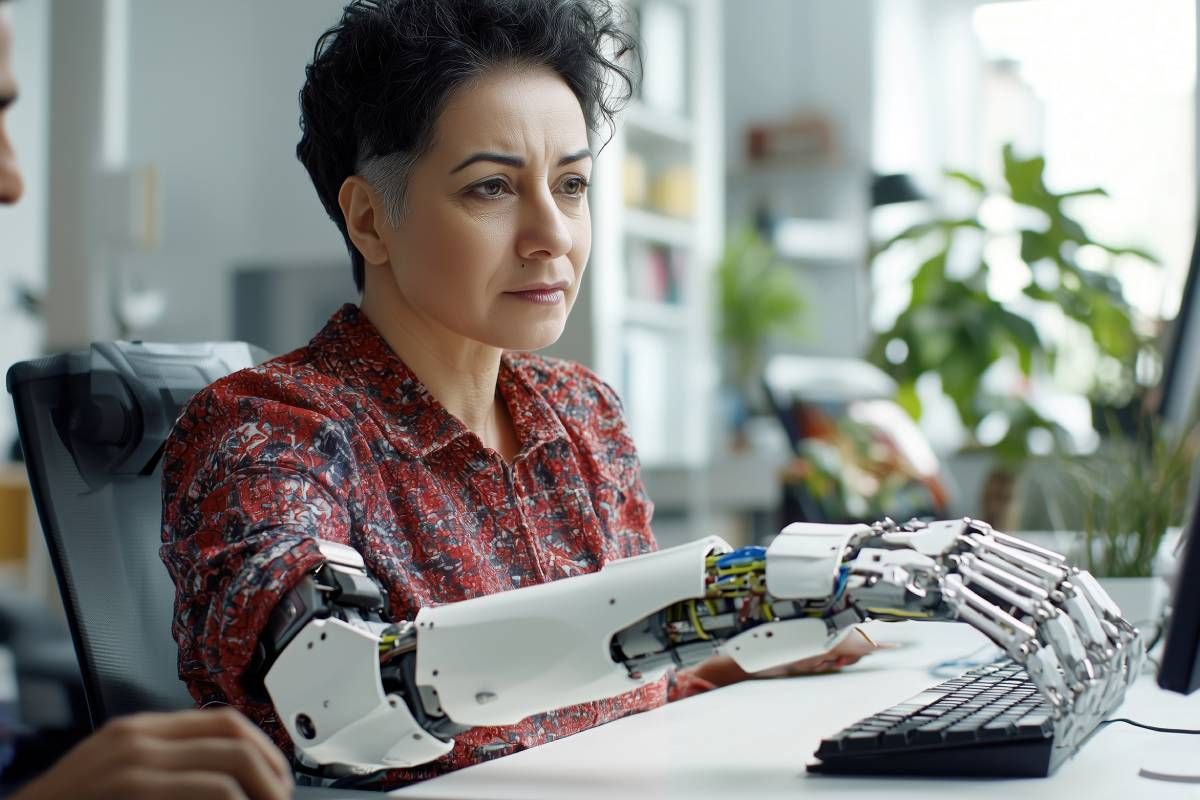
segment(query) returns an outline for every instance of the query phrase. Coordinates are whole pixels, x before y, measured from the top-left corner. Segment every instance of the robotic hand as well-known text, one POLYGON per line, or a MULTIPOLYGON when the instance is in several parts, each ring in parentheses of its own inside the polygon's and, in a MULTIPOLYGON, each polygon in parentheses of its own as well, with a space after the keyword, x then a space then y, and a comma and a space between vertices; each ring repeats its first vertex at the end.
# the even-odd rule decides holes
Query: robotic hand
MULTIPOLYGON (((891 619, 954 619, 964 621, 981 631, 1024 668, 1053 710, 1058 746, 1075 747, 1123 700, 1126 688, 1137 678, 1146 651, 1138 630, 1121 616, 1120 610, 1091 574, 1068 565, 1061 555, 1000 532, 979 521, 967 519, 926 524, 914 521, 901 526, 889 520, 850 533, 844 546, 848 555, 838 574, 846 574, 844 593, 829 606, 834 615, 852 609, 864 618, 891 619)), ((823 535, 836 547, 841 534, 831 531, 823 535)))
POLYGON ((441 757, 453 747, 453 736, 473 726, 511 724, 534 713, 619 694, 660 678, 667 668, 692 666, 718 653, 728 653, 744 670, 753 672, 823 652, 865 619, 959 619, 976 627, 1021 663, 1052 706, 1061 743, 1074 747, 1121 701, 1145 654, 1138 633, 1089 574, 1070 567, 1061 556, 968 520, 898 524, 888 520, 870 525, 790 524, 769 546, 733 549, 716 537, 613 563, 594 573, 421 610, 413 620, 390 623, 382 596, 356 550, 322 541, 326 562, 289 594, 274 613, 261 642, 258 663, 270 699, 302 758, 331 775, 417 765, 441 757))

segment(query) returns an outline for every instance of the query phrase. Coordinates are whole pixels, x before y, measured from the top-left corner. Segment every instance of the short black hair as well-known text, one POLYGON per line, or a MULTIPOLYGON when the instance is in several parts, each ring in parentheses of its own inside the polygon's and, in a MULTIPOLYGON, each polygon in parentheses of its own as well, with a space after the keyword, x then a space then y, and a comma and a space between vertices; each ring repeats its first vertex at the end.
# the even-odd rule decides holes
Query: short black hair
POLYGON ((435 123, 450 94, 466 82, 497 66, 546 66, 563 78, 580 102, 589 129, 596 131, 601 120, 610 125, 619 106, 631 96, 641 67, 634 39, 610 0, 354 0, 345 7, 340 21, 318 39, 300 96, 302 134, 296 154, 309 173, 324 208, 341 230, 350 254, 355 284, 361 292, 364 280, 364 260, 350 239, 337 199, 341 184, 373 159, 398 155, 393 171, 410 165, 430 147, 435 123))

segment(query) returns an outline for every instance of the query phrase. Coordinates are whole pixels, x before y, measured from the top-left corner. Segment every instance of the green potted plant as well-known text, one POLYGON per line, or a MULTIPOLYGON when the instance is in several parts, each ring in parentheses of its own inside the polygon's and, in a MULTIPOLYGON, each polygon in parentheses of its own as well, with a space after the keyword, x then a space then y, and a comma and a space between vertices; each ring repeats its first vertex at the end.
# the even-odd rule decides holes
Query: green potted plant
POLYGON ((1004 186, 988 187, 980 178, 958 171, 946 171, 947 179, 965 187, 975 200, 973 212, 964 216, 946 215, 918 223, 883 243, 875 252, 886 252, 903 242, 920 244, 926 254, 911 280, 911 301, 890 327, 876 335, 868 357, 898 381, 898 401, 917 419, 922 411, 916 390, 917 380, 928 374, 936 374, 968 433, 967 449, 986 449, 995 461, 985 485, 980 513, 999 527, 1013 526, 1012 497, 1019 468, 1031 456, 1030 441, 1036 431, 1056 449, 1063 443, 1063 430, 1037 412, 1020 390, 1001 396, 986 390, 983 376, 1000 360, 1010 359, 1024 377, 1052 372, 1059 344, 1042 336, 1028 312, 1039 303, 1057 306, 1068 323, 1088 333, 1100 357, 1118 365, 1116 385, 1095 383, 1086 390, 1111 398, 1132 393, 1134 364, 1139 352, 1151 344, 1140 334, 1119 282, 1108 272, 1086 268, 1078 257, 1084 247, 1114 256, 1131 255, 1154 262, 1150 254, 1131 248, 1114 247, 1095 241, 1063 208, 1068 199, 1106 193, 1098 187, 1061 193, 1051 192, 1044 183, 1045 160, 1039 156, 1021 158, 1009 144, 1003 149, 1004 186), (1029 269, 1030 278, 1020 292, 1020 303, 1000 301, 988 285, 993 267, 988 261, 988 242, 998 237, 1019 238, 1020 259, 1029 269), (985 226, 978 209, 995 197, 1018 208, 1013 227, 1006 229, 985 226), (1003 420, 1003 434, 981 442, 981 425, 989 415, 1003 420), (975 253, 973 263, 951 265, 952 253, 975 253), (955 245, 967 235, 984 241, 973 244, 954 251, 955 245))
POLYGON ((758 388, 767 344, 773 339, 798 339, 804 334, 801 322, 806 306, 793 267, 780 261, 772 247, 753 229, 745 227, 734 232, 729 238, 716 271, 716 280, 719 328, 718 337, 725 350, 728 379, 741 407, 734 418, 743 420, 748 413, 758 409, 758 388))
POLYGON ((1158 419, 1142 415, 1133 433, 1123 433, 1118 425, 1110 424, 1111 434, 1096 453, 1063 459, 1059 491, 1053 494, 1059 518, 1077 521, 1081 531, 1076 554, 1079 561, 1100 579, 1132 621, 1153 618, 1168 592, 1165 580, 1152 574, 1153 563, 1170 531, 1182 525, 1188 509, 1188 495, 1192 472, 1200 452, 1200 419, 1195 418, 1178 430, 1167 429, 1158 419))

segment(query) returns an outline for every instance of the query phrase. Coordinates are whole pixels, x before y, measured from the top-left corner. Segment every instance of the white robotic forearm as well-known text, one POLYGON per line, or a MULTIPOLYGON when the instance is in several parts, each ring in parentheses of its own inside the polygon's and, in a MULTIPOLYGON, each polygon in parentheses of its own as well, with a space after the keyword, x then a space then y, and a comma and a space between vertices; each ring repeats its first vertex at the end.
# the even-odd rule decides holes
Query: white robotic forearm
POLYGON ((599 572, 421 610, 414 620, 389 624, 381 597, 356 550, 322 542, 327 562, 278 607, 264 639, 261 667, 272 703, 301 755, 322 767, 358 771, 410 766, 434 760, 453 748, 452 736, 472 726, 511 724, 531 714, 622 693, 660 677, 669 666, 692 666, 721 651, 751 672, 822 652, 864 619, 961 619, 980 629, 1024 665, 1051 702, 1063 726, 1076 726, 1068 707, 1092 717, 1118 705, 1141 660, 1141 641, 1089 575, 1066 568, 1061 558, 968 520, 904 526, 887 521, 870 526, 791 525, 766 548, 731 549, 718 537, 608 564, 599 572))
MULTIPOLYGON (((694 665, 716 654, 724 641, 744 669, 755 670, 822 652, 836 637, 836 626, 818 615, 792 619, 771 613, 761 574, 763 547, 732 553, 725 542, 715 537, 610 564, 598 572, 422 610, 411 621, 388 623, 381 593, 368 576, 360 555, 348 546, 320 542, 326 562, 289 594, 275 611, 262 642, 258 671, 277 713, 302 757, 332 773, 412 766, 439 758, 453 747, 452 736, 472 726, 512 724, 532 714, 590 700, 614 696, 658 679, 668 667, 694 665), (761 639, 751 633, 766 618, 778 623, 761 639)), ((837 559, 823 559, 824 572, 836 571, 837 559)), ((827 579, 817 594, 827 599, 833 584, 827 579)), ((821 583, 808 576, 806 587, 821 583)))

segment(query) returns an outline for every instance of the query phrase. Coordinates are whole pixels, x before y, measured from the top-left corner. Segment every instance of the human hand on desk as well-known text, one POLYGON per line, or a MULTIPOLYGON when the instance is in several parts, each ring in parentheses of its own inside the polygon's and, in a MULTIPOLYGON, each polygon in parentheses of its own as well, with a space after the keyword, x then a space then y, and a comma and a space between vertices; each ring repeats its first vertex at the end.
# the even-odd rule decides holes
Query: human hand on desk
POLYGON ((716 656, 696 666, 693 671, 697 676, 719 687, 751 679, 791 677, 835 671, 855 663, 865 656, 877 650, 891 648, 898 645, 876 643, 858 628, 844 638, 832 648, 824 653, 753 673, 746 672, 729 656, 716 656))
POLYGON ((164 713, 143 713, 122 717, 109 722, 66 754, 51 769, 18 792, 11 800, 55 800, 68 797, 78 800, 126 799, 171 797, 175 800, 284 800, 292 796, 293 778, 286 758, 261 730, 232 708, 164 713))

